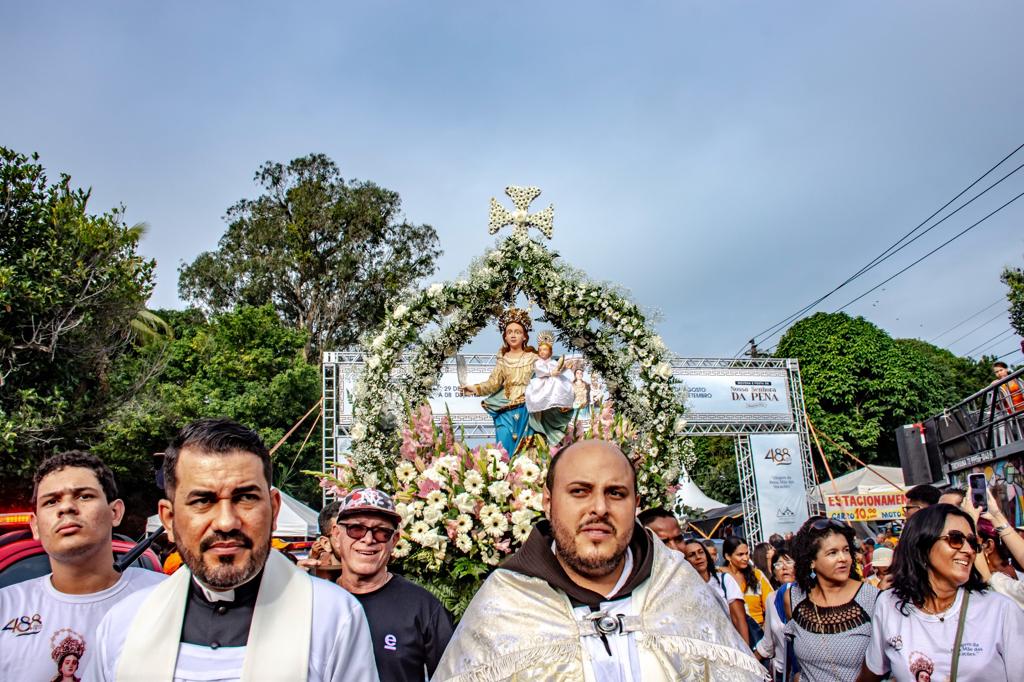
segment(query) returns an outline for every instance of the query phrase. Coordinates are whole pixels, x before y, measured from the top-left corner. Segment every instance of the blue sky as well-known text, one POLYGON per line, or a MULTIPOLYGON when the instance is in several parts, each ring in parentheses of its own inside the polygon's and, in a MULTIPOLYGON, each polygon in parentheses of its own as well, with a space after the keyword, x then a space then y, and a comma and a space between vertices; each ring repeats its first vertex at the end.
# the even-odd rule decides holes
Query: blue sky
MULTIPOLYGON (((595 278, 620 283, 644 307, 659 314, 658 328, 676 353, 699 356, 732 356, 747 339, 837 285, 1024 141, 1023 40, 1024 4, 1009 2, 734 2, 394 3, 3 3, 0 7, 0 93, 0 145, 40 154, 52 177, 66 170, 77 184, 93 187, 93 210, 125 204, 128 221, 150 223, 141 250, 159 261, 153 307, 177 306, 177 267, 217 244, 227 206, 258 191, 251 178, 260 164, 322 151, 336 160, 346 177, 372 180, 401 193, 407 219, 436 226, 444 251, 437 278, 452 279, 494 240, 486 232, 488 199, 509 184, 535 184, 545 190, 537 207, 555 203, 554 249, 595 278)), ((1024 198, 918 266, 849 308, 896 335, 930 339, 999 298, 1001 267, 1024 263, 1024 198)), ((888 262, 818 307, 832 311, 1024 190, 1024 170, 888 262)), ((999 318, 950 347, 962 354, 1010 326, 999 318)), ((998 312, 998 307, 938 340, 947 344, 998 312)), ((1008 335, 977 351, 1010 351, 1018 341, 1008 335)), ((1022 150, 998 176, 1024 163, 1022 150)))

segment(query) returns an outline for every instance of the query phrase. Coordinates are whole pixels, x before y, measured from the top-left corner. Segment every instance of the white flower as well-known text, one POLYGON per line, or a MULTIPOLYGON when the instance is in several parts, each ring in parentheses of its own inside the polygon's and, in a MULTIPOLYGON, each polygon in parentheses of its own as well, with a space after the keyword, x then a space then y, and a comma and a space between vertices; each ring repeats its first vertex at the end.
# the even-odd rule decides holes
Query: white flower
POLYGON ((413 511, 414 514, 420 514, 425 506, 424 502, 421 500, 415 500, 409 504, 409 508, 413 511))
POLYGON ((540 475, 540 468, 533 462, 525 457, 519 457, 516 464, 519 469, 521 478, 524 482, 531 483, 536 482, 540 475))
POLYGON ((528 489, 523 489, 517 496, 517 501, 523 504, 527 509, 540 510, 542 505, 542 497, 535 491, 528 489))
POLYGON ((657 376, 663 379, 667 379, 671 374, 671 367, 668 362, 663 362, 658 364, 655 368, 655 372, 657 376))
POLYGON ((474 513, 476 506, 476 500, 472 498, 470 494, 466 492, 462 492, 455 496, 454 501, 456 508, 461 512, 465 514, 474 513))
POLYGON ((418 473, 415 466, 410 462, 406 460, 402 460, 396 467, 396 476, 399 482, 405 484, 412 482, 416 478, 418 473))
POLYGON ((516 525, 527 524, 531 521, 535 514, 536 513, 532 510, 524 508, 524 509, 515 510, 511 514, 511 522, 516 525))
POLYGON ((421 540, 419 539, 422 535, 430 530, 430 525, 422 520, 414 523, 410 529, 409 534, 414 540, 422 544, 421 540))
POLYGON ((412 546, 410 542, 404 538, 401 538, 396 544, 392 552, 392 558, 402 558, 406 556, 411 552, 412 546))
POLYGON ((396 307, 393 313, 393 318, 397 320, 405 316, 409 311, 409 307, 405 304, 401 304, 396 307))
POLYGON ((403 503, 396 503, 396 513, 398 513, 402 519, 402 527, 404 528, 408 525, 411 520, 411 511, 407 505, 403 503))
POLYGON ((663 340, 660 336, 656 335, 651 338, 651 345, 659 352, 664 352, 667 348, 663 340))
POLYGON ((441 283, 433 283, 428 287, 427 291, 427 295, 431 297, 437 297, 442 293, 444 289, 444 285, 441 283))
POLYGON ((447 497, 441 490, 433 490, 427 496, 425 500, 428 507, 436 507, 443 506, 446 501, 447 497))
POLYGON ((426 523, 433 525, 440 521, 443 517, 443 513, 442 509, 436 506, 427 506, 423 513, 423 518, 426 523))
POLYGON ((467 492, 474 495, 479 495, 482 491, 484 487, 484 480, 480 473, 472 469, 471 471, 467 472, 463 480, 464 487, 467 492))
POLYGON ((366 437, 367 433, 366 427, 362 423, 356 422, 352 427, 350 431, 350 435, 353 441, 357 441, 361 440, 366 437))
POLYGON ((461 534, 456 536, 455 543, 456 547, 463 553, 469 553, 473 545, 471 538, 467 535, 461 534))
POLYGON ((482 523, 485 532, 493 537, 501 537, 508 529, 508 522, 503 514, 496 514, 487 517, 482 523))
POLYGON ((488 486, 488 491, 493 499, 500 501, 503 501, 511 495, 511 489, 508 483, 503 480, 498 480, 488 486))
POLYGON ((379 483, 379 478, 375 472, 371 472, 364 475, 363 479, 363 483, 365 487, 370 488, 376 488, 379 483))
POLYGON ((376 351, 378 351, 384 346, 386 339, 386 335, 383 333, 381 333, 372 340, 371 344, 371 348, 376 351))
POLYGON ((380 366, 381 360, 379 356, 375 355, 372 355, 367 358, 366 363, 369 369, 373 370, 380 366))
POLYGON ((440 469, 446 469, 450 471, 457 469, 459 465, 459 458, 454 455, 446 455, 439 458, 435 461, 433 466, 440 469))
POLYGON ((434 465, 429 466, 419 476, 419 481, 430 480, 440 483, 446 482, 443 474, 436 469, 434 465))
POLYGON ((515 524, 512 529, 513 538, 519 543, 525 542, 533 527, 527 523, 525 524, 515 524))
POLYGON ((482 521, 491 517, 501 515, 499 508, 493 504, 484 504, 480 510, 478 516, 482 521))
POLYGON ((489 565, 496 566, 499 562, 499 557, 497 552, 489 551, 481 551, 481 557, 484 562, 489 565))
POLYGON ((674 423, 673 427, 673 431, 677 434, 681 433, 685 428, 687 424, 687 420, 682 417, 677 417, 674 423))
POLYGON ((426 532, 422 533, 419 538, 419 543, 425 547, 432 548, 440 547, 445 540, 445 536, 439 533, 437 528, 431 528, 426 532))
POLYGON ((473 518, 467 514, 463 513, 457 516, 455 520, 456 522, 457 533, 463 534, 469 532, 473 526, 473 518))

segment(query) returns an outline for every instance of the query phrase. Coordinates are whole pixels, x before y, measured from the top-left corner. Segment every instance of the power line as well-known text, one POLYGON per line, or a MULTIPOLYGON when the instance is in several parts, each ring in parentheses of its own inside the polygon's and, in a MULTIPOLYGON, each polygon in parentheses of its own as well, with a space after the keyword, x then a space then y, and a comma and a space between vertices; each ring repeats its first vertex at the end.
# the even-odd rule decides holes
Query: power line
POLYGON ((946 344, 947 348, 953 345, 983 328, 992 322, 1006 315, 1006 312, 1000 311, 997 315, 987 320, 983 323, 955 340, 946 344))
MULTIPOLYGON (((990 186, 924 232, 901 246, 899 245, 909 238, 924 225, 955 201, 971 189, 1011 157, 1024 147, 1024 142, 1016 148, 932 214, 891 245, 867 264, 836 287, 815 301, 789 316, 755 335, 754 339, 760 338, 764 341, 763 335, 773 331, 803 314, 834 293, 893 255, 938 225, 1021 169, 1024 165, 1018 167, 990 186)), ((772 333, 767 339, 776 334, 772 333)))
POLYGON ((999 303, 1005 300, 1006 298, 1001 296, 993 302, 952 327, 932 338, 928 343, 933 343, 946 334, 954 330, 974 318, 988 310, 999 303))
POLYGON ((974 223, 900 270, 896 273, 836 310, 833 312, 839 312, 843 310, 889 282, 929 257, 938 251, 981 224, 991 217, 1022 197, 1024 192, 1022 192, 974 223))
POLYGON ((1015 353, 1024 352, 1021 347, 1019 347, 1012 350, 997 357, 996 360, 1000 360, 1015 353))
POLYGON ((1014 329, 1010 328, 1002 332, 979 344, 970 350, 963 354, 966 358, 976 351, 991 345, 998 339, 1000 343, 1005 336, 1014 333, 1014 329))

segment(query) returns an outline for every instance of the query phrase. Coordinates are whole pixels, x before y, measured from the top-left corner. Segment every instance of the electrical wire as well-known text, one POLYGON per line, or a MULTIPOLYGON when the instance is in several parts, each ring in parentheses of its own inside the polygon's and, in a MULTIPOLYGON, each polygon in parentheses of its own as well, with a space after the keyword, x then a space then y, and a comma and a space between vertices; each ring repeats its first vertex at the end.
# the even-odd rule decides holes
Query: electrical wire
POLYGON ((1010 328, 1002 332, 979 344, 962 355, 965 357, 971 356, 976 351, 980 349, 985 348, 991 345, 995 345, 996 342, 1001 343, 1004 339, 1002 338, 1014 333, 1014 329, 1010 328))
POLYGON ((1001 302, 1007 300, 1002 295, 993 302, 970 316, 929 340, 929 343, 933 343, 943 336, 961 326, 967 322, 990 309, 1001 302))
POLYGON ((857 297, 848 302, 833 312, 839 312, 843 310, 894 279, 962 236, 969 232, 1022 197, 1024 193, 1023 191, 996 209, 930 251, 923 256, 901 269, 891 276, 857 297))
MULTIPOLYGON (((901 246, 899 246, 942 211, 970 190, 1001 165, 1024 147, 1022 143, 964 189, 890 246, 842 283, 818 299, 773 325, 755 335, 752 340, 767 340, 763 336, 799 317, 834 293, 886 260, 969 204, 1021 169, 1024 165, 1018 167, 987 188, 934 225, 901 246)), ((747 344, 744 344, 734 357, 738 357, 747 344)), ((767 339, 776 334, 772 333, 767 339)))
POLYGON ((1014 354, 1020 352, 1024 353, 1024 351, 1019 347, 1009 352, 1003 354, 994 359, 997 361, 1014 354))
POLYGON ((997 315, 987 320, 977 327, 951 342, 944 344, 948 347, 953 345, 983 328, 992 322, 1006 315, 1006 311, 1000 311, 997 315))

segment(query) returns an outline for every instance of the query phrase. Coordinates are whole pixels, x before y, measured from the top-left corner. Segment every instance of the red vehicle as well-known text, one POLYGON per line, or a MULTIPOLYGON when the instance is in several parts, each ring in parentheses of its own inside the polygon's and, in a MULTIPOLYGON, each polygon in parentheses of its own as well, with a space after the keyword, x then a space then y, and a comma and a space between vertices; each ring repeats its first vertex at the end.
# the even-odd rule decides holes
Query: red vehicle
MULTIPOLYGON (((39 541, 33 539, 28 524, 28 513, 5 514, 0 514, 0 558, 0 588, 49 573, 51 570, 49 560, 39 541)), ((147 550, 131 565, 162 573, 160 560, 152 550, 147 550)), ((114 556, 110 560, 122 556, 135 546, 136 542, 124 536, 115 534, 113 541, 114 556)))

